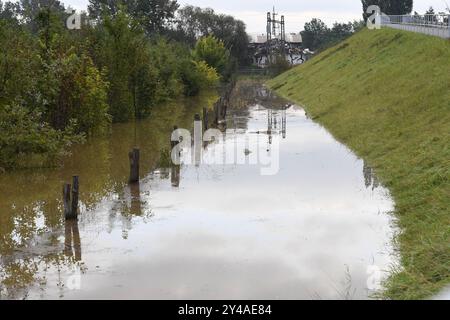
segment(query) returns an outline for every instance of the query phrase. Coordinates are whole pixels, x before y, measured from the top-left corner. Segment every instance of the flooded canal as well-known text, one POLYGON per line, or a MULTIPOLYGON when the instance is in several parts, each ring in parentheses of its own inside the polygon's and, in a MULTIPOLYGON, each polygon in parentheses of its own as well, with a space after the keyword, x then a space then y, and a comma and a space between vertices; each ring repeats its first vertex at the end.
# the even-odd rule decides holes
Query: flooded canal
POLYGON ((75 147, 62 168, 14 172, 0 175, 0 294, 3 299, 311 299, 366 299, 378 289, 380 278, 394 261, 391 241, 393 230, 389 213, 394 207, 388 191, 379 185, 371 169, 321 127, 308 118, 303 109, 280 99, 260 85, 240 83, 233 97, 221 138, 201 146, 201 161, 172 167, 161 151, 170 146, 169 138, 174 125, 193 131, 193 117, 206 105, 212 105, 214 98, 207 96, 156 109, 151 119, 134 124, 116 124, 110 137, 93 139, 84 145, 75 147), (65 222, 62 215, 62 185, 76 174, 80 176, 81 213, 78 222, 65 222), (141 148, 141 183, 131 186, 127 184, 129 172, 128 152, 136 144, 141 148))

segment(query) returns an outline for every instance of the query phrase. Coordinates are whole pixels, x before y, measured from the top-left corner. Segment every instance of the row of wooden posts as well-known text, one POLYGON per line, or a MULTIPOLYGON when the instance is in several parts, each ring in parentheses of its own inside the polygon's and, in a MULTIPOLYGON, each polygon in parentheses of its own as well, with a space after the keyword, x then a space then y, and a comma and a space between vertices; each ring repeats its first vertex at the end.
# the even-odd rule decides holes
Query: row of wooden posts
MULTIPOLYGON (((75 220, 78 218, 79 208, 79 176, 73 176, 72 184, 65 183, 63 187, 63 193, 64 215, 67 220, 75 220)), ((215 113, 214 123, 217 125, 226 118, 227 109, 230 103, 231 96, 237 81, 231 81, 224 89, 220 99, 214 104, 214 115, 215 113)), ((130 169, 130 174, 129 183, 134 184, 139 183, 140 171, 140 149, 136 147, 129 153, 130 169)), ((205 131, 209 129, 209 113, 207 108, 203 108, 203 129, 205 131)), ((194 121, 202 121, 200 114, 196 114, 194 117, 194 121)), ((175 141, 170 141, 172 150, 179 142, 175 141)), ((174 130, 179 129, 175 125, 174 130)))
MULTIPOLYGON (((64 215, 66 220, 74 220, 78 219, 79 207, 79 176, 73 176, 72 184, 65 183, 63 187, 63 193, 64 215)), ((140 175, 140 148, 135 148, 129 153, 130 169, 130 174, 129 183, 134 184, 139 183, 140 175)), ((202 121, 204 131, 208 130, 209 126, 208 121, 208 116, 209 116, 207 108, 203 108, 203 122, 199 113, 194 116, 194 121, 202 121)), ((171 141, 171 148, 173 149, 179 142, 175 141, 171 141)), ((174 131, 178 129, 178 127, 174 126, 174 131)))

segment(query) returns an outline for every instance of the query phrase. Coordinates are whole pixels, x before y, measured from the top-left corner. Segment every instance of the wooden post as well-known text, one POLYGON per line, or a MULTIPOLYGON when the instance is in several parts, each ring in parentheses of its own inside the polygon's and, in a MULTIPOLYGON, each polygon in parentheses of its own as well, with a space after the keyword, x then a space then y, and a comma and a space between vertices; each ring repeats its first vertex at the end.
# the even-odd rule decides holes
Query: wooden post
POLYGON ((70 202, 71 196, 70 194, 71 190, 71 185, 69 184, 64 184, 63 189, 63 195, 64 213, 65 219, 68 220, 71 218, 71 200, 70 202))
POLYGON ((206 107, 204 108, 203 109, 203 128, 205 132, 208 130, 208 111, 206 107))
POLYGON ((134 148, 132 152, 129 153, 130 165, 130 178, 129 182, 131 183, 135 183, 139 182, 140 160, 140 149, 136 148, 134 148))
POLYGON ((201 119, 200 114, 196 113, 194 117, 194 133, 193 137, 194 147, 194 162, 196 166, 199 166, 201 161, 201 153, 202 143, 203 139, 202 138, 203 133, 202 130, 202 123, 201 119))
MULTIPOLYGON (((179 144, 179 140, 177 141, 172 141, 172 133, 171 135, 170 142, 172 151, 174 147, 179 144)), ((176 132, 174 131, 178 130, 178 126, 174 126, 173 128, 173 132, 176 132)))
POLYGON ((214 105, 215 118, 214 123, 216 125, 218 125, 219 121, 219 104, 217 101, 214 105))
POLYGON ((79 177, 77 176, 73 176, 72 193, 71 213, 71 219, 77 219, 78 217, 78 212, 79 192, 79 177))

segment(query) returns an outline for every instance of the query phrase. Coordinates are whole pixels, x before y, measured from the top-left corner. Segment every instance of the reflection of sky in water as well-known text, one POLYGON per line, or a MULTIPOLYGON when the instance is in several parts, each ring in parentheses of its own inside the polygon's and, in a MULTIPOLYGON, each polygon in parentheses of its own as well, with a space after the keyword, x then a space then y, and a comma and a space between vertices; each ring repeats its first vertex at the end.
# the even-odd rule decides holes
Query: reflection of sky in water
MULTIPOLYGON (((287 127, 286 139, 280 139, 280 171, 275 176, 260 176, 260 167, 253 165, 218 165, 182 166, 180 188, 173 188, 170 179, 163 179, 165 171, 152 174, 143 180, 138 191, 127 187, 121 196, 111 192, 94 209, 83 213, 79 223, 82 259, 77 268, 82 269, 81 290, 69 290, 61 285, 72 271, 71 267, 62 268, 59 274, 52 266, 45 272, 47 280, 42 290, 31 290, 28 297, 102 298, 201 299, 274 299, 367 298, 367 266, 376 265, 385 270, 392 261, 390 218, 387 214, 393 205, 384 188, 366 188, 367 167, 344 146, 338 143, 322 128, 306 118, 303 110, 292 106, 286 113, 287 127), (122 213, 133 208, 139 211, 140 216, 122 213)), ((259 152, 267 152, 267 109, 251 108, 249 122, 238 123, 236 134, 230 117, 224 148, 229 151, 236 139, 241 153, 246 149, 244 131, 253 136, 260 130, 259 138, 262 142, 259 152)), ((223 141, 208 146, 209 153, 223 150, 223 141)), ((278 118, 276 132, 281 128, 281 111, 273 111, 278 118)), ((249 151, 257 154, 257 146, 250 145, 249 151)), ((60 235, 59 241, 64 244, 64 236, 60 235)))

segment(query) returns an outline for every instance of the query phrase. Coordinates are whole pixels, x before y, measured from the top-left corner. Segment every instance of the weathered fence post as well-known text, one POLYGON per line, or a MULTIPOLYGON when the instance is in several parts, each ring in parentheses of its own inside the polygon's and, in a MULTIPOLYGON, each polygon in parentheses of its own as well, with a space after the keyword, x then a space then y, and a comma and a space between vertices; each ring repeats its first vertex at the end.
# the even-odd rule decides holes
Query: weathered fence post
POLYGON ((194 165, 199 166, 201 162, 201 152, 203 137, 202 139, 203 133, 203 126, 200 114, 196 113, 194 117, 194 138, 193 136, 194 142, 194 165))
MULTIPOLYGON (((172 133, 171 135, 170 142, 172 151, 173 149, 173 148, 177 146, 179 144, 179 140, 177 141, 173 141, 172 138, 172 133)), ((173 128, 173 132, 176 132, 174 131, 178 130, 178 126, 174 126, 173 128)))
POLYGON ((208 111, 206 107, 204 108, 203 109, 203 130, 206 132, 208 129, 208 111))
POLYGON ((71 207, 71 219, 77 219, 78 215, 78 211, 79 193, 79 177, 77 176, 73 176, 72 193, 72 197, 71 202, 72 200, 71 207))
POLYGON ((136 148, 135 148, 129 153, 130 165, 130 177, 129 182, 131 183, 135 183, 139 182, 140 168, 140 149, 136 148))
POLYGON ((214 105, 215 119, 214 124, 217 125, 218 125, 220 116, 219 115, 220 111, 219 102, 216 102, 214 105))
POLYGON ((63 187, 63 198, 64 212, 64 216, 66 220, 72 219, 71 218, 71 193, 70 195, 71 189, 71 185, 66 183, 63 187))
POLYGON ((66 220, 76 220, 78 217, 78 213, 79 191, 79 176, 73 176, 73 184, 64 184, 63 189, 63 198, 64 212, 64 216, 66 220))

